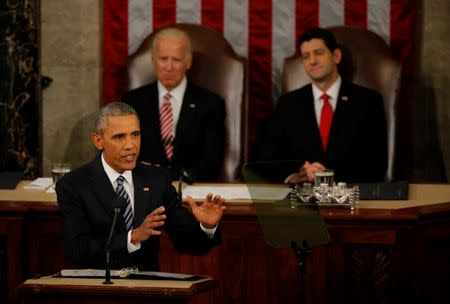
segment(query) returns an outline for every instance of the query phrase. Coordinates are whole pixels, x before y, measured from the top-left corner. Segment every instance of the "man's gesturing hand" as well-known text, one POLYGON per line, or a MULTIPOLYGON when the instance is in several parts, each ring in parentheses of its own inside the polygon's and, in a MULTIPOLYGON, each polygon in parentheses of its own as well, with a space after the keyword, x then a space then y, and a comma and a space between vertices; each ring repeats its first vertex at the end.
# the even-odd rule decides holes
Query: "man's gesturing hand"
POLYGON ((164 214, 165 210, 164 206, 160 206, 160 207, 154 210, 148 215, 146 217, 142 223, 138 228, 132 230, 131 239, 131 243, 136 244, 143 241, 147 240, 150 236, 155 235, 160 235, 162 232, 154 228, 159 228, 164 225, 164 220, 166 219, 166 215, 164 214))
POLYGON ((225 210, 225 206, 222 204, 226 201, 219 195, 214 196, 210 192, 206 197, 205 201, 199 205, 195 202, 191 196, 186 196, 186 201, 192 209, 193 214, 197 220, 201 223, 204 228, 211 229, 215 227, 221 218, 223 214, 223 210, 225 210))

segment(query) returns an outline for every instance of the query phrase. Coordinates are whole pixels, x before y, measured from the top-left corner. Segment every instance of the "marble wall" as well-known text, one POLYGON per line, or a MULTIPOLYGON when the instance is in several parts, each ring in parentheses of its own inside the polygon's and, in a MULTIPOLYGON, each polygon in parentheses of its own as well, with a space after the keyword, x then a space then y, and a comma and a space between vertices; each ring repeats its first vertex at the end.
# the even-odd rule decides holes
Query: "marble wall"
POLYGON ((53 82, 43 93, 42 111, 43 115, 42 123, 43 133, 43 157, 42 161, 44 175, 49 175, 51 163, 60 162, 67 162, 75 168, 93 158, 96 152, 90 141, 94 113, 98 110, 101 103, 101 73, 102 69, 101 50, 101 14, 102 0, 42 0, 41 5, 41 28, 42 74, 52 78, 53 82))
POLYGON ((0 2, 0 171, 23 171, 26 178, 34 178, 39 172, 39 125, 40 83, 39 60, 39 1, 11 0, 0 2))
MULTIPOLYGON (((70 163, 75 167, 92 158, 95 153, 89 139, 90 127, 93 115, 101 103, 101 44, 102 38, 101 17, 102 0, 42 0, 41 4, 42 34, 41 46, 42 54, 42 73, 51 77, 54 83, 43 92, 42 113, 42 148, 44 173, 48 174, 49 166, 52 162, 65 161, 70 163)), ((450 176, 450 82, 449 76, 450 66, 449 54, 450 50, 450 2, 446 0, 435 0, 431 1, 419 0, 421 7, 419 13, 421 24, 419 31, 422 38, 418 55, 420 62, 415 92, 417 97, 414 101, 414 114, 412 127, 414 146, 411 150, 415 160, 412 181, 441 181, 450 176)))

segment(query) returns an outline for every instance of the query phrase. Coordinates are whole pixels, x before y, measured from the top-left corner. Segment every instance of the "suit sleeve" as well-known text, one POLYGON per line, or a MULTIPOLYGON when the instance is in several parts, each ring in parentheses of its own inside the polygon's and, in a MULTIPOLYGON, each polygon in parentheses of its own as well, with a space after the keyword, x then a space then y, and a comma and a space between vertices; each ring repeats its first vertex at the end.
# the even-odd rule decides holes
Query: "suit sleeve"
POLYGON ((217 229, 213 238, 208 237, 204 231, 200 228, 200 224, 190 212, 184 207, 180 203, 177 198, 177 194, 169 179, 167 179, 167 186, 165 196, 165 205, 167 218, 165 228, 174 244, 175 248, 179 251, 195 255, 202 255, 208 252, 212 247, 220 242, 220 229, 217 229))
MULTIPOLYGON (((100 220, 96 220, 96 216, 89 207, 89 195, 85 194, 79 189, 80 185, 73 179, 66 176, 58 182, 56 187, 57 199, 63 221, 62 226, 65 252, 71 259, 76 264, 81 267, 88 268, 96 267, 104 268, 106 259, 106 242, 112 222, 112 214, 105 223, 100 220)), ((127 244, 127 236, 126 232, 116 233, 111 242, 111 256, 115 259, 110 261, 113 268, 116 260, 120 263, 125 260, 128 255, 127 244)))

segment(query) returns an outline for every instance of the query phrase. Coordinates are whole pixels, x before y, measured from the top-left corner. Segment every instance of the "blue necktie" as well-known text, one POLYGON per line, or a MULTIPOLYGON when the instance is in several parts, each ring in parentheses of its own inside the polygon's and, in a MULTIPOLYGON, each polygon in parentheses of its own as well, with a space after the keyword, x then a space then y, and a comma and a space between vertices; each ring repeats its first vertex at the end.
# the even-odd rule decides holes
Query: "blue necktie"
POLYGON ((131 230, 133 222, 133 214, 131 202, 129 197, 125 189, 123 184, 125 179, 121 174, 116 180, 117 185, 115 191, 117 196, 125 198, 127 202, 127 206, 125 210, 124 215, 125 224, 127 231, 131 230))

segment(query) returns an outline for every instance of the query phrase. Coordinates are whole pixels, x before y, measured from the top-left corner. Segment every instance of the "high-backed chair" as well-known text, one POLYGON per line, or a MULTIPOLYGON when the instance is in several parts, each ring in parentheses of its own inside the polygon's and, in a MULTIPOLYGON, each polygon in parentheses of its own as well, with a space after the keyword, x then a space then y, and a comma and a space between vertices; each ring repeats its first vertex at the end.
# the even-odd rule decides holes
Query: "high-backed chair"
MULTIPOLYGON (((227 132, 223 166, 220 178, 221 181, 235 181, 241 164, 244 160, 247 129, 245 125, 244 113, 245 109, 246 87, 246 61, 235 53, 231 46, 221 34, 205 26, 193 24, 177 24, 172 26, 182 29, 190 36, 193 55, 192 67, 187 71, 187 78, 194 83, 215 93, 225 99, 226 109, 226 128, 227 132)), ((133 89, 144 85, 156 80, 155 72, 152 62, 151 46, 155 31, 144 40, 136 52, 129 57, 128 64, 128 72, 129 78, 128 89, 133 89)))
MULTIPOLYGON (((329 28, 334 34, 343 54, 343 59, 339 67, 340 74, 345 79, 352 81, 357 84, 376 90, 383 96, 386 116, 388 135, 388 167, 386 175, 386 180, 392 180, 394 176, 395 143, 396 137, 396 105, 399 94, 401 82, 401 62, 394 57, 390 48, 382 38, 376 34, 368 30, 364 29, 340 26, 329 28)), ((310 80, 302 65, 300 55, 297 50, 295 54, 285 59, 284 64, 282 80, 282 89, 283 93, 294 90, 308 84, 310 80)))

